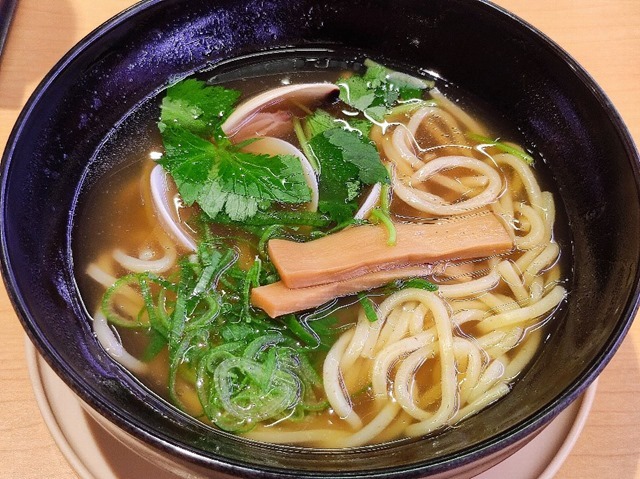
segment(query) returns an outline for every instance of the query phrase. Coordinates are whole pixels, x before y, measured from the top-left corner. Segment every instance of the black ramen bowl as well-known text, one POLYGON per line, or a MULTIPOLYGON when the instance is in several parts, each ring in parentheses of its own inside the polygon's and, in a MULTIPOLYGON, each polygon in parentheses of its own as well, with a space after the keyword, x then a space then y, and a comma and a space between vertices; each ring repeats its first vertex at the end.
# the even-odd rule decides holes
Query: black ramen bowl
POLYGON ((28 335, 49 364, 102 421, 139 452, 162 458, 166 466, 189 477, 349 477, 356 478, 471 477, 519 449, 582 393, 609 361, 629 328, 638 305, 640 242, 639 158, 627 129, 603 92, 573 59, 534 28, 487 2, 466 0, 395 1, 365 0, 150 0, 136 5, 94 31, 61 60, 38 87, 19 118, 3 155, 1 199, 2 270, 10 297, 28 335), (559 191, 558 205, 570 230, 568 245, 572 267, 568 299, 543 349, 509 395, 479 414, 433 438, 342 450, 313 450, 248 442, 212 429, 182 414, 146 389, 104 351, 92 333, 91 322, 78 293, 73 272, 72 244, 78 187, 88 173, 98 176, 112 165, 94 163, 95 152, 115 126, 148 98, 178 78, 237 59, 292 51, 311 56, 364 56, 411 71, 425 69, 438 75, 487 104, 539 151, 559 191))

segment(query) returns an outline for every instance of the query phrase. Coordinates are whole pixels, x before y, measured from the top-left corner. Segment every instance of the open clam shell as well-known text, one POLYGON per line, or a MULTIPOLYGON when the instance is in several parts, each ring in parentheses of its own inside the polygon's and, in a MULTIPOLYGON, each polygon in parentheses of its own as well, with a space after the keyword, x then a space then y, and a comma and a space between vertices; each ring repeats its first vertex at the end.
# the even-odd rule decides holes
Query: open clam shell
POLYGON ((238 136, 242 139, 256 135, 246 130, 253 121, 263 119, 258 115, 265 112, 273 114, 279 104, 287 104, 287 109, 291 106, 297 106, 302 109, 311 107, 325 100, 333 95, 337 96, 339 92, 339 87, 333 83, 319 82, 317 83, 309 83, 288 85, 276 88, 250 98, 238 106, 222 125, 223 132, 230 137, 238 136))
POLYGON ((197 247, 196 243, 191 235, 185 228, 179 217, 179 211, 181 203, 181 199, 173 181, 161 166, 157 165, 152 170, 150 174, 150 186, 154 209, 162 226, 169 235, 181 245, 185 248, 192 251, 196 251, 197 247))

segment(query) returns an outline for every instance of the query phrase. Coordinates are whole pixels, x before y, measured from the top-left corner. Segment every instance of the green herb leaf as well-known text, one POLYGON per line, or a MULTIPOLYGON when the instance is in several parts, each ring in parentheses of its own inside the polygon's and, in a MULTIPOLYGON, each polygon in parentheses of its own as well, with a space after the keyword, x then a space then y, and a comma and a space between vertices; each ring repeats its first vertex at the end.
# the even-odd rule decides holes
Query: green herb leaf
POLYGON ((356 109, 362 111, 366 111, 373 104, 376 99, 375 87, 369 83, 363 76, 354 75, 350 77, 339 79, 336 84, 340 87, 339 99, 356 109))
POLYGON ((214 217, 224 211, 228 216, 234 220, 239 221, 251 216, 257 212, 258 206, 257 201, 253 198, 249 198, 243 199, 234 194, 223 191, 222 187, 217 180, 213 179, 206 181, 202 186, 197 197, 197 202, 205 213, 210 217, 214 217))
POLYGON ((321 173, 319 180, 319 209, 338 223, 348 220, 357 211, 357 204, 356 200, 364 184, 389 183, 389 176, 387 170, 381 162, 379 154, 375 146, 358 132, 346 130, 338 127, 323 132, 313 137, 309 143, 311 150, 320 163, 321 173))
POLYGON ((231 111, 239 96, 239 92, 216 86, 208 86, 202 81, 187 79, 169 88, 161 106, 161 117, 159 125, 166 153, 159 162, 172 176, 185 203, 191 205, 196 201, 209 216, 214 216, 223 211, 234 220, 240 221, 254 215, 260 208, 265 209, 275 202, 294 204, 300 204, 309 201, 311 197, 299 159, 292 156, 279 156, 257 155, 241 151, 222 135, 220 127, 231 111))
POLYGON ((209 141, 202 138, 180 126, 172 126, 164 129, 162 134, 165 153, 158 163, 162 165, 172 176, 185 204, 191 205, 202 193, 203 186, 206 182, 213 165, 216 152, 215 146, 209 141))
POLYGON ((380 156, 376 148, 372 142, 365 138, 357 132, 345 130, 341 128, 333 128, 335 129, 325 131, 323 135, 329 143, 338 148, 341 152, 342 161, 355 165, 358 171, 357 178, 365 184, 371 185, 377 183, 389 183, 390 181, 388 173, 381 161, 380 156))
POLYGON ((310 201, 311 194, 303 174, 299 159, 290 155, 280 155, 272 157, 265 155, 258 155, 225 149, 218 149, 217 156, 217 174, 223 190, 240 196, 254 198, 258 201, 271 202, 279 202, 293 204, 299 204, 310 201))
POLYGON ((366 60, 367 71, 362 75, 354 75, 347 78, 341 78, 336 83, 340 88, 340 99, 349 105, 377 121, 381 121, 389 109, 399 101, 421 98, 423 90, 432 87, 433 83, 405 74, 391 70, 370 60, 366 60))
POLYGON ((307 138, 312 138, 319 134, 331 129, 336 128, 336 119, 327 112, 321 109, 317 109, 315 112, 306 118, 304 130, 307 138))
POLYGON ((352 197, 360 191, 360 186, 357 180, 358 172, 356 166, 343 160, 341 150, 330 142, 324 133, 313 138, 310 142, 310 146, 314 154, 320 163, 322 172, 319 179, 319 210, 327 215, 336 222, 340 223, 351 218, 357 209, 357 203, 346 199, 352 197), (354 192, 354 182, 357 187, 354 192))
POLYGON ((186 204, 190 205, 197 201, 203 210, 213 218, 223 210, 232 220, 241 221, 256 214, 259 207, 266 208, 273 202, 296 204, 308 202, 311 197, 299 160, 292 156, 280 156, 257 155, 238 151, 226 141, 215 144, 200 137, 181 127, 173 127, 164 129, 163 136, 165 154, 159 162, 173 177, 181 195, 186 204))
POLYGON ((219 86, 208 86, 205 82, 193 79, 186 79, 168 88, 166 95, 163 99, 161 107, 161 116, 159 125, 161 132, 168 127, 178 125, 197 135, 209 137, 221 135, 220 127, 229 115, 233 106, 240 96, 240 92, 219 86))
POLYGON ((369 138, 371 130, 373 124, 369 120, 357 118, 349 119, 349 126, 353 129, 358 130, 363 137, 369 138))

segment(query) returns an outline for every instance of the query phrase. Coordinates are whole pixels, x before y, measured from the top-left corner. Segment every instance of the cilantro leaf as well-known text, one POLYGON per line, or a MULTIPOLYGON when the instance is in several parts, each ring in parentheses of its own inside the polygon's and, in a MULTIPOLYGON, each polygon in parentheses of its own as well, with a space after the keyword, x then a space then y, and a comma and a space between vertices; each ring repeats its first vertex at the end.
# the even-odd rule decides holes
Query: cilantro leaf
POLYGON ((173 125, 165 128, 162 134, 162 138, 165 150, 163 157, 158 161, 172 176, 183 200, 187 205, 193 204, 202 193, 202 188, 208 177, 213 164, 216 151, 215 146, 211 142, 200 137, 182 127, 173 125))
POLYGON ((391 70, 370 60, 365 60, 367 69, 363 75, 354 75, 347 78, 341 78, 336 83, 340 88, 340 99, 355 109, 363 112, 375 120, 381 120, 390 108, 400 100, 404 101, 417 98, 421 98, 423 90, 431 87, 432 83, 412 76, 391 70))
POLYGON ((241 221, 256 214, 259 209, 266 209, 274 202, 298 204, 310 201, 311 195, 299 159, 293 156, 279 155, 273 156, 253 154, 239 151, 246 143, 234 146, 223 134, 221 126, 230 113, 240 93, 220 86, 209 86, 204 82, 193 79, 187 79, 169 88, 162 102, 159 126, 166 154, 158 161, 172 176, 184 202, 189 205, 197 202, 206 214, 213 217, 223 212, 233 221, 241 221))
POLYGON ((310 201, 311 194, 300 165, 300 161, 297 157, 290 155, 269 156, 265 154, 254 154, 226 149, 219 149, 217 163, 218 174, 223 190, 242 196, 255 198, 261 201, 298 204, 310 201))
POLYGON ((336 119, 329 113, 321 109, 318 109, 307 117, 305 123, 305 134, 307 138, 311 138, 325 131, 336 127, 336 119))
POLYGON ((168 89, 161 106, 161 116, 159 126, 161 132, 168 126, 179 125, 199 136, 213 136, 220 137, 222 133, 220 127, 229 115, 233 106, 240 96, 239 91, 217 86, 208 86, 205 82, 193 79, 188 79, 177 83, 168 89))
POLYGON ((319 108, 306 118, 304 131, 307 138, 312 138, 328 130, 334 129, 339 126, 347 130, 353 129, 359 131, 363 137, 369 137, 373 124, 368 120, 360 118, 352 118, 348 120, 335 118, 329 113, 319 108))
POLYGON ((308 202, 311 197, 299 160, 292 156, 269 156, 240 152, 227 142, 213 143, 198 136, 182 127, 174 126, 165 128, 163 135, 165 154, 159 162, 173 177, 184 202, 190 205, 197 202, 206 214, 212 217, 223 211, 233 220, 240 221, 254 215, 260 207, 265 208, 274 202, 297 204, 308 202))
POLYGON ((363 137, 369 138, 370 136, 371 129, 373 125, 369 120, 358 118, 353 118, 349 120, 349 127, 359 131, 363 137))
POLYGON ((336 84, 340 87, 339 99, 356 109, 362 111, 366 111, 372 104, 376 98, 375 90, 371 88, 371 86, 367 80, 360 76, 354 75, 354 76, 339 79, 336 84))
POLYGON ((387 170, 381 162, 379 153, 373 143, 372 143, 357 132, 347 130, 340 128, 334 128, 323 133, 330 143, 340 149, 342 153, 342 159, 356 166, 358 170, 358 179, 366 184, 385 183, 385 184, 390 182, 389 176, 387 170))
POLYGON ((321 165, 321 174, 319 180, 319 209, 338 223, 342 223, 352 217, 358 207, 357 200, 364 184, 389 183, 389 177, 386 169, 382 164, 376 148, 371 142, 357 131, 350 131, 339 127, 323 131, 311 139, 308 144, 321 165))

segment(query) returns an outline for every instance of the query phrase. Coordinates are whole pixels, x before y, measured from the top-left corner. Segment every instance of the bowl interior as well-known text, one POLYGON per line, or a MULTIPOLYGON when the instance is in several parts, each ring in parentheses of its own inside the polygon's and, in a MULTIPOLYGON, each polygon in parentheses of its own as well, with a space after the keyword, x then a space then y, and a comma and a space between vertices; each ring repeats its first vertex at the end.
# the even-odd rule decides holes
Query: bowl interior
MULTIPOLYGON (((370 476, 423 475, 473 461, 518 441, 548 422, 588 386, 615 351, 633 317, 637 303, 640 213, 637 153, 619 117, 595 83, 567 55, 533 29, 488 3, 457 0, 397 1, 391 9, 387 2, 357 0, 324 2, 167 0, 143 2, 94 32, 56 66, 35 93, 22 114, 5 151, 2 168, 2 229, 3 271, 8 290, 27 332, 51 365, 86 402, 126 430, 160 448, 202 465, 232 474, 249 474, 253 468, 283 474, 331 475, 334 471, 356 474, 369 471, 370 476), (71 248, 77 187, 87 173, 87 165, 112 128, 149 97, 175 79, 240 56, 290 49, 343 57, 355 54, 415 71, 425 68, 480 99, 521 132, 529 145, 542 153, 559 191, 559 208, 572 233, 564 248, 571 251, 573 268, 567 304, 540 356, 507 397, 485 411, 433 439, 412 441, 358 450, 301 452, 293 448, 254 444, 214 431, 180 414, 148 392, 101 349, 92 334, 89 318, 78 296, 73 275, 71 248)), ((91 164, 90 173, 98 176, 113 165, 91 164)))

